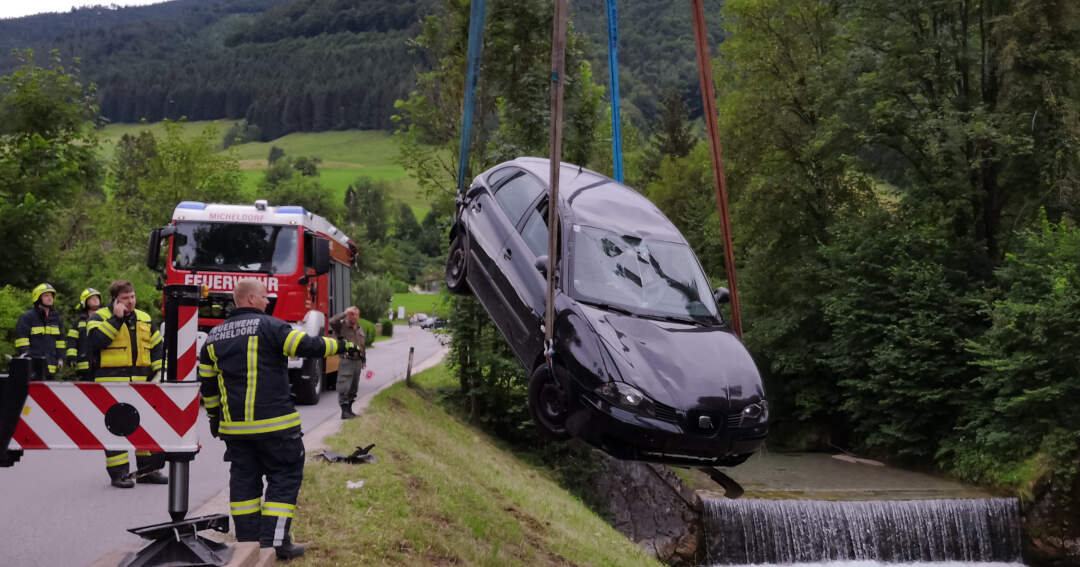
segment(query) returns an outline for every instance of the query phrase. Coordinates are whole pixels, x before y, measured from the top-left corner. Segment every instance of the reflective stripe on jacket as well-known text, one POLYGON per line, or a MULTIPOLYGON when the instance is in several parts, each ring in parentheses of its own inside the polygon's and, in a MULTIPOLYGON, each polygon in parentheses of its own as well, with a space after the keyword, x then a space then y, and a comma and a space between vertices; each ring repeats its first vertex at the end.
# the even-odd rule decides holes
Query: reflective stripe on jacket
POLYGON ((209 414, 220 416, 219 433, 225 438, 243 438, 279 436, 299 431, 302 424, 291 399, 287 361, 289 356, 324 357, 339 353, 339 343, 336 339, 310 336, 285 322, 252 308, 236 309, 223 323, 211 330, 200 353, 199 372, 203 402, 209 414))
POLYGON ((39 307, 35 306, 24 312, 17 321, 14 345, 18 355, 28 352, 29 356, 44 358, 51 374, 55 372, 57 361, 63 359, 67 347, 65 337, 61 333, 62 320, 60 314, 54 309, 50 309, 48 315, 39 307))

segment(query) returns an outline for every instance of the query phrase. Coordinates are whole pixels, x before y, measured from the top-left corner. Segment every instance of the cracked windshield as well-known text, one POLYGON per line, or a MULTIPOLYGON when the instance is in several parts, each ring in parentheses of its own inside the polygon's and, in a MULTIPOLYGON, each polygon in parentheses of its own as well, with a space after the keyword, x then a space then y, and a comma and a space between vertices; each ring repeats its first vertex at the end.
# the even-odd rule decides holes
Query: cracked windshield
POLYGON ((689 247, 682 244, 646 239, 581 225, 573 225, 574 251, 572 266, 572 293, 580 300, 626 309, 634 313, 713 322, 718 320, 716 305, 709 290, 709 285, 689 247))
POLYGON ((179 223, 174 239, 173 252, 173 264, 175 269, 243 272, 278 273, 293 273, 296 268, 298 240, 298 231, 296 227, 265 225, 208 223, 179 223))

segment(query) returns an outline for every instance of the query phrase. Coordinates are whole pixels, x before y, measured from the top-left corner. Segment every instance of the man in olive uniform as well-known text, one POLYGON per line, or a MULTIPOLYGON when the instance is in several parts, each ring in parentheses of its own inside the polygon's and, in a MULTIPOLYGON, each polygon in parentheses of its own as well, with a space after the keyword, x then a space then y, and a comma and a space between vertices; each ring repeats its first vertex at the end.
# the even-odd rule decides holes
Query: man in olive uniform
MULTIPOLYGON (((135 308, 136 296, 133 285, 127 281, 120 280, 112 283, 109 289, 112 300, 110 306, 99 309, 89 319, 87 325, 87 344, 95 382, 147 382, 162 366, 162 338, 159 332, 153 328, 150 316, 145 312, 135 308)), ((136 466, 140 472, 138 483, 167 484, 168 478, 158 471, 165 466, 164 454, 145 451, 136 451, 136 466)), ((135 482, 128 478, 129 460, 127 451, 110 451, 106 450, 106 468, 114 486, 120 488, 132 488, 135 482)))
POLYGON ((342 353, 338 370, 336 387, 338 395, 342 419, 350 419, 357 416, 352 412, 352 405, 356 397, 360 374, 366 365, 365 342, 365 333, 359 323, 359 311, 357 307, 351 306, 344 311, 334 316, 329 320, 329 324, 337 336, 356 344, 360 350, 356 353, 342 353))
POLYGON ((301 421, 291 399, 287 363, 289 357, 327 357, 342 352, 356 352, 358 347, 347 341, 324 337, 312 337, 281 320, 264 313, 268 300, 266 287, 255 279, 244 279, 236 284, 233 295, 236 307, 226 320, 211 330, 200 352, 199 367, 202 400, 209 418, 212 435, 221 437, 226 443, 225 461, 230 462, 230 507, 237 541, 259 541, 261 547, 274 547, 277 558, 290 559, 304 554, 304 547, 291 542, 289 532, 302 479, 305 453, 301 432, 301 421))
POLYGON ((46 376, 40 378, 49 379, 62 366, 66 348, 66 342, 61 332, 61 315, 54 309, 55 289, 49 283, 41 283, 32 290, 33 306, 21 315, 17 320, 14 344, 17 356, 27 355, 31 357, 44 359, 46 376))
POLYGON ((67 348, 67 354, 68 364, 74 364, 76 368, 76 375, 81 380, 92 380, 93 378, 90 360, 90 355, 87 340, 87 324, 90 318, 101 306, 101 295, 99 291, 93 288, 86 288, 81 292, 76 321, 68 331, 67 348))

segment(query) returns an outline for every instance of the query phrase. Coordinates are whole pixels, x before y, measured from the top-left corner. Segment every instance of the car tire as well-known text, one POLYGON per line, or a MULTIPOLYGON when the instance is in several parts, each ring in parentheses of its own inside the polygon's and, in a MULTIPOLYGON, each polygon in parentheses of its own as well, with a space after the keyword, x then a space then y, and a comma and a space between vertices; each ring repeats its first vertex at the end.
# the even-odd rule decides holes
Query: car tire
POLYGON ((570 437, 566 427, 566 421, 568 414, 568 400, 565 392, 555 379, 548 364, 543 364, 536 368, 531 377, 529 387, 529 405, 530 413, 541 436, 549 441, 564 440, 570 437))
POLYGON ((445 270, 445 278, 449 291, 454 294, 461 295, 467 295, 470 291, 466 280, 467 250, 465 244, 465 236, 463 231, 457 234, 452 241, 447 256, 447 262, 445 270))
POLYGON ((306 360, 305 365, 309 365, 304 373, 310 376, 310 380, 303 380, 299 383, 296 394, 296 402, 300 405, 314 405, 318 403, 320 395, 323 389, 324 371, 324 359, 320 358, 314 358, 306 360))

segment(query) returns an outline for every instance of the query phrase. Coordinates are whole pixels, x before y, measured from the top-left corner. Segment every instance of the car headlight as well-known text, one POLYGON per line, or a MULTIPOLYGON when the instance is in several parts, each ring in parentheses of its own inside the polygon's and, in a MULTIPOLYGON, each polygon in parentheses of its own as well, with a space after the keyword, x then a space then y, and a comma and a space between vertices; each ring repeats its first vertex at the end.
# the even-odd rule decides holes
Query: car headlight
POLYGON ((741 425, 752 425, 766 422, 768 419, 768 404, 766 400, 762 400, 759 402, 751 403, 744 407, 740 414, 741 420, 741 425))
POLYGON ((597 395, 615 406, 647 414, 652 415, 653 411, 653 404, 643 392, 631 385, 621 382, 613 382, 606 382, 594 390, 597 395))

